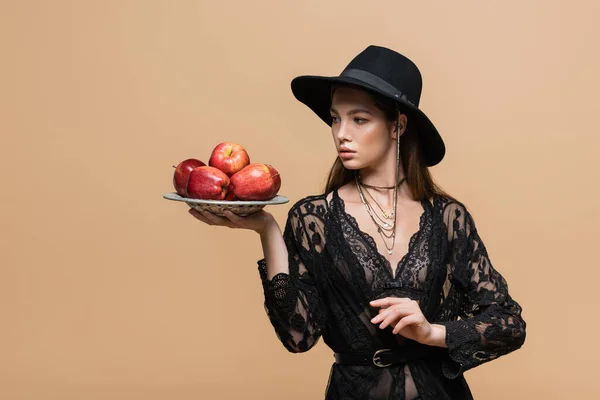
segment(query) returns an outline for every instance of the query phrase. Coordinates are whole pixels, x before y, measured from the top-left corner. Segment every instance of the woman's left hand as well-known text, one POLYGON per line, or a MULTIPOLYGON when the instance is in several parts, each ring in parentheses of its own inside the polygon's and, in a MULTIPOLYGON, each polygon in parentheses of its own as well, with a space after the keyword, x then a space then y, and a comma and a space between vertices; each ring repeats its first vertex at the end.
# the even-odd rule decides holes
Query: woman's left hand
POLYGON ((376 307, 380 307, 379 314, 370 321, 375 324, 381 323, 379 326, 382 330, 388 326, 394 327, 393 334, 399 334, 407 338, 423 344, 431 344, 434 331, 434 327, 427 321, 420 308, 418 302, 407 298, 388 297, 372 301, 371 300, 370 305, 376 307))

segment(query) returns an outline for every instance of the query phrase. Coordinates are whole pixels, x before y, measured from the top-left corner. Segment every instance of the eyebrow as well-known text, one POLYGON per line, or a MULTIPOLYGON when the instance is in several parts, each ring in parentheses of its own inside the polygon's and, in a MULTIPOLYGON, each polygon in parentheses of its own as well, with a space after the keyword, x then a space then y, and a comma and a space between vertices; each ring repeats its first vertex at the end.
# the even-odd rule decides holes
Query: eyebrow
MULTIPOLYGON (((359 108, 357 109, 353 109, 347 112, 347 114, 348 116, 362 112, 372 115, 373 114, 369 111, 365 109, 361 109, 359 108)), ((337 114, 339 114, 335 108, 331 107, 329 111, 337 114)))

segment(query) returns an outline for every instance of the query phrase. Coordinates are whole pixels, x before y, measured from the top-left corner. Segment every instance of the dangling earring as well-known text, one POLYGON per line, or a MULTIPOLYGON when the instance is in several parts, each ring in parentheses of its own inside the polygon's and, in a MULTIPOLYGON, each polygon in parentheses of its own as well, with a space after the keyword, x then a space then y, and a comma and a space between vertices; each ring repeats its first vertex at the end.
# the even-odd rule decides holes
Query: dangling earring
MULTIPOLYGON (((370 205, 364 196, 360 185, 364 185, 359 180, 358 175, 359 177, 358 171, 355 171, 355 178, 357 187, 361 200, 365 206, 371 218, 378 228, 378 232, 381 237, 388 254, 391 255, 395 244, 395 239, 397 215, 397 192, 399 184, 398 184, 393 187, 394 191, 393 196, 393 210, 390 215, 393 219, 392 225, 385 223, 383 225, 378 222, 375 217, 377 216, 372 210, 370 205), (392 237, 392 243, 390 248, 388 245, 384 238, 388 238, 392 237), (392 234, 386 234, 385 230, 390 230, 392 234)), ((396 129, 398 134, 397 137, 397 149, 396 170, 395 173, 397 183, 399 179, 400 147, 400 124, 399 119, 400 115, 400 111, 398 111, 398 120, 396 129)), ((400 183, 406 179, 407 178, 403 178, 400 183)))

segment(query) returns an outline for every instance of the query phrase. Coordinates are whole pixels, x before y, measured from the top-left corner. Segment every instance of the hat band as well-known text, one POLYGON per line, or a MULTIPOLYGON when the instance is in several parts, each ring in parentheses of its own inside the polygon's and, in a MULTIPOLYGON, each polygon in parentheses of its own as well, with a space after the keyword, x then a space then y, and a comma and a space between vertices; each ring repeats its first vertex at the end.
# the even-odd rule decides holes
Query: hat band
POLYGON ((392 96, 396 98, 401 99, 416 107, 416 105, 407 98, 405 94, 404 94, 398 90, 392 85, 378 76, 371 73, 367 71, 358 69, 345 69, 340 76, 354 78, 362 81, 370 85, 378 88, 387 92, 392 96))

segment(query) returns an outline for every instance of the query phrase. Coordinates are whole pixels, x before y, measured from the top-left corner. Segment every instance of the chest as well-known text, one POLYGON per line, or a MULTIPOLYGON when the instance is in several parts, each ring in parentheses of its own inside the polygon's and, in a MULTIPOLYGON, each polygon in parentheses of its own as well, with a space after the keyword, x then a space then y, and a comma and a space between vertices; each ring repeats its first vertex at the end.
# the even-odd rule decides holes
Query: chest
POLYGON ((415 245, 416 240, 423 229, 425 214, 425 210, 421 203, 417 202, 399 205, 396 211, 396 223, 395 230, 393 225, 394 221, 393 210, 368 210, 362 202, 355 202, 347 201, 345 205, 344 216, 352 220, 352 225, 366 241, 375 247, 371 250, 384 260, 387 267, 395 278, 399 275, 403 266, 403 261, 411 254, 411 247, 415 245), (388 219, 383 212, 387 213, 388 219))

